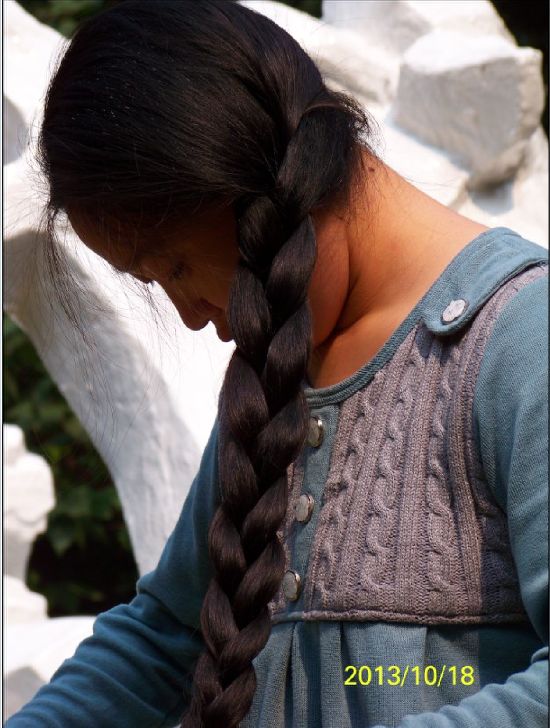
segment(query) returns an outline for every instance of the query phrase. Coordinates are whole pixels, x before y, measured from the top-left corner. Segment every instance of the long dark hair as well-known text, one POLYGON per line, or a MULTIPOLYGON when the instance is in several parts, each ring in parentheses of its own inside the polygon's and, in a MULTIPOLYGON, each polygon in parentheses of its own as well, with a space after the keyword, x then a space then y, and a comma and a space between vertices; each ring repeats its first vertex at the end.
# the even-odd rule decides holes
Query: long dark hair
POLYGON ((311 351, 312 322, 307 292, 317 253, 311 213, 324 207, 349 208, 353 192, 364 175, 364 157, 376 158, 369 141, 374 121, 353 97, 328 89, 313 61, 287 32, 259 13, 230 0, 124 0, 81 25, 65 51, 48 87, 37 149, 40 166, 49 186, 44 216, 51 273, 59 272, 59 255, 55 243, 55 219, 70 207, 104 221, 115 221, 142 231, 188 219, 200 211, 229 206, 234 211, 240 257, 230 294, 227 317, 236 348, 228 366, 219 399, 219 485, 222 499, 209 528, 209 554, 215 571, 203 600, 200 623, 205 646, 195 667, 192 699, 181 726, 236 726, 249 711, 257 683, 252 661, 265 645, 272 627, 268 605, 280 586, 285 568, 284 552, 277 533, 287 509, 286 471, 306 443, 309 415, 302 387, 311 351))

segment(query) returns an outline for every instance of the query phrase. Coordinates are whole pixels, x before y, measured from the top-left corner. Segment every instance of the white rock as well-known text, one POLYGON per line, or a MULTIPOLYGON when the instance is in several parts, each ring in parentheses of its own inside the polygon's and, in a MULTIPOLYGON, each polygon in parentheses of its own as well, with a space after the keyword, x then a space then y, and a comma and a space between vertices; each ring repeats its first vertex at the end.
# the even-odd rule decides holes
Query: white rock
POLYGON ((370 45, 364 37, 348 29, 335 27, 317 19, 308 14, 273 0, 237 0, 243 5, 266 16, 289 33, 313 59, 328 82, 333 80, 345 87, 348 92, 379 102, 385 102, 393 97, 398 78, 399 66, 383 47, 370 45))
MULTIPOLYGON (((48 465, 42 457, 26 451, 22 431, 14 425, 3 425, 4 447, 5 457, 4 464, 4 524, 6 543, 6 550, 4 556, 4 573, 20 580, 22 584, 25 580, 27 564, 32 544, 37 535, 45 531, 47 513, 54 507, 55 503, 52 474, 48 465)), ((20 599, 17 605, 21 606, 20 599)))
POLYGON ((4 635, 3 655, 5 680, 4 685, 5 704, 4 709, 5 716, 9 717, 31 699, 42 685, 48 682, 64 660, 73 656, 76 649, 81 642, 92 634, 95 617, 87 616, 79 616, 29 621, 24 624, 10 624, 4 635))
POLYGON ((9 0, 3 3, 4 18, 3 37, 5 58, 9 60, 10 72, 5 74, 3 90, 5 106, 7 133, 7 146, 5 150, 4 165, 20 156, 29 141, 29 129, 40 124, 41 110, 37 103, 45 90, 53 69, 56 57, 68 45, 68 40, 49 26, 41 23, 14 0, 9 0))
POLYGON ((24 455, 26 451, 23 432, 19 426, 5 423, 7 424, 3 424, 3 443, 4 465, 5 468, 16 463, 18 459, 24 455))
POLYGON ((473 188, 504 181, 514 174, 522 161, 528 140, 538 125, 544 102, 544 95, 541 71, 541 51, 529 48, 520 48, 497 36, 471 37, 448 31, 434 31, 415 42, 404 55, 393 114, 396 123, 426 142, 441 147, 454 155, 471 170, 469 186, 473 188))
POLYGON ((20 626, 16 624, 7 637, 6 652, 7 661, 5 665, 6 671, 11 672, 19 669, 25 665, 31 664, 44 681, 48 681, 63 659, 71 656, 78 645, 81 641, 92 634, 92 627, 95 617, 87 616, 54 618, 47 620, 47 625, 41 620, 32 621, 20 626), (17 636, 22 634, 25 629, 27 637, 23 642, 17 640, 17 636))
POLYGON ((455 162, 449 154, 406 133, 393 123, 392 119, 387 115, 383 122, 384 145, 379 154, 383 161, 402 176, 410 183, 442 204, 448 207, 453 207, 459 200, 463 199, 469 177, 469 171, 455 162))
POLYGON ((400 55, 420 37, 436 29, 445 29, 464 32, 470 35, 499 35, 513 42, 513 38, 492 4, 485 0, 322 0, 322 19, 339 28, 349 28, 360 34, 369 41, 386 48, 390 53, 400 55))
POLYGON ((6 632, 7 633, 16 625, 23 624, 47 618, 47 601, 43 595, 29 590, 21 579, 15 577, 8 574, 3 574, 4 596, 4 613, 6 632))
POLYGON ((453 207, 460 213, 491 227, 498 226, 505 226, 517 231, 526 238, 533 241, 546 248, 549 244, 549 221, 548 210, 549 188, 548 161, 548 141, 542 127, 538 127, 528 142, 524 162, 514 178, 496 187, 483 190, 466 190, 453 207))

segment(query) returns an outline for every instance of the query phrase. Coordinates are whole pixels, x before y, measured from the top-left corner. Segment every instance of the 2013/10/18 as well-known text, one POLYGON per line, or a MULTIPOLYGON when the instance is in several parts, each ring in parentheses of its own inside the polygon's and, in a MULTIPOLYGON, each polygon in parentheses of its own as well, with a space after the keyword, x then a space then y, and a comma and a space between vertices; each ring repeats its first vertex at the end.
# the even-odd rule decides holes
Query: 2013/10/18
POLYGON ((442 665, 439 669, 433 665, 428 665, 424 667, 407 665, 403 670, 397 665, 371 667, 367 665, 355 666, 349 665, 344 668, 345 673, 350 673, 343 683, 347 686, 367 686, 373 682, 379 685, 386 684, 392 686, 403 687, 408 679, 413 679, 415 685, 424 684, 428 686, 441 686, 444 676, 455 686, 458 682, 467 686, 474 684, 475 678, 473 666, 467 665, 461 667, 442 665))

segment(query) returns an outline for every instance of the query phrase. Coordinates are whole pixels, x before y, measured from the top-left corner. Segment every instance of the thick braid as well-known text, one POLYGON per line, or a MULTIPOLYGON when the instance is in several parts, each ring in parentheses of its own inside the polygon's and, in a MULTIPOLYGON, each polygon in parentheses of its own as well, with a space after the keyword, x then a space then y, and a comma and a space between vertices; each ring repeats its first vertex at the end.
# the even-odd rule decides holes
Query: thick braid
POLYGON ((271 626, 268 604, 280 586, 285 567, 285 554, 277 533, 285 515, 288 502, 286 470, 302 450, 307 433, 308 409, 301 386, 307 368, 311 344, 311 320, 307 293, 316 258, 316 241, 310 211, 317 199, 311 199, 312 184, 305 195, 301 180, 292 180, 292 169, 302 168, 293 157, 305 148, 304 130, 292 136, 272 194, 256 198, 240 213, 238 230, 240 258, 230 298, 228 317, 237 347, 229 364, 220 396, 219 474, 222 503, 215 514, 209 532, 210 557, 216 572, 205 597, 201 613, 201 626, 207 649, 199 659, 195 673, 195 691, 190 709, 181 726, 235 727, 248 711, 257 685, 252 661, 268 641, 271 626), (266 263, 266 248, 271 253, 271 261, 266 263))
POLYGON ((213 573, 202 605, 199 622, 206 646, 195 667, 192 700, 181 724, 183 728, 233 728, 244 718, 251 706, 257 683, 252 662, 268 641, 271 625, 269 606, 282 581, 286 558, 278 536, 288 505, 286 472, 305 444, 309 414, 301 386, 306 374, 312 341, 312 324, 307 293, 317 254, 313 217, 320 210, 346 215, 355 190, 362 188, 365 174, 363 151, 371 152, 372 120, 355 98, 328 89, 315 63, 290 35, 268 18, 235 1, 211 0, 149 2, 145 0, 126 0, 101 13, 76 31, 48 89, 40 140, 40 165, 49 183, 48 212, 55 216, 61 209, 110 223, 105 226, 122 247, 131 234, 145 254, 163 253, 163 233, 170 238, 201 210, 206 215, 234 205, 240 256, 230 294, 227 317, 236 348, 227 369, 219 400, 219 482, 221 501, 209 527, 208 540, 213 573))

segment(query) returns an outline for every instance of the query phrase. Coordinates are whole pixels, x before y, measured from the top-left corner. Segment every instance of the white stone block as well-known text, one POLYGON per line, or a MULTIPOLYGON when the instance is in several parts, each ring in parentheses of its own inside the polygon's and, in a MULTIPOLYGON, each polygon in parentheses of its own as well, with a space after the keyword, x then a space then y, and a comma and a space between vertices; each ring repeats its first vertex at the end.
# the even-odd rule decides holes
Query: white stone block
POLYGON ((43 595, 29 590, 21 579, 13 577, 8 574, 3 574, 4 596, 4 614, 6 633, 15 625, 23 624, 47 618, 47 600, 43 595))
POLYGON ((467 190, 454 207, 459 213, 476 220, 490 227, 505 226, 515 230, 528 239, 533 241, 546 248, 549 244, 549 212, 548 208, 549 190, 548 159, 548 141, 542 127, 538 127, 528 142, 525 157, 522 165, 515 177, 496 187, 478 190, 467 190))
POLYGON ((384 146, 380 154, 384 162, 406 179, 410 183, 442 204, 448 207, 454 207, 464 196, 469 177, 468 170, 453 161, 452 157, 441 150, 424 142, 406 133, 392 122, 391 118, 385 118, 383 125, 384 146))
POLYGON ((23 431, 17 425, 7 424, 3 424, 3 443, 4 465, 5 468, 15 464, 26 452, 26 450, 23 431))
POLYGON ((392 54, 401 54, 420 37, 436 29, 444 29, 464 32, 470 35, 499 35, 513 42, 513 37, 491 3, 486 0, 322 0, 322 19, 335 27, 353 29, 367 40, 385 48, 392 54))
POLYGON ((394 121, 412 134, 457 156, 458 160, 471 170, 469 187, 479 187, 504 181, 514 174, 521 164, 528 140, 539 124, 544 101, 540 51, 530 48, 520 48, 496 36, 472 37, 448 31, 434 31, 415 42, 404 55, 393 112, 394 121))
POLYGON ((366 39, 352 30, 335 27, 317 19, 308 14, 273 0, 237 0, 243 5, 266 16, 289 33, 304 49, 312 58, 329 84, 332 79, 356 95, 380 102, 386 102, 393 96, 397 82, 399 67, 394 58, 385 51, 382 47, 368 43, 366 39))
POLYGON ((55 503, 52 474, 48 465, 42 457, 26 451, 22 431, 14 425, 3 425, 4 451, 4 530, 5 536, 4 573, 24 582, 30 550, 37 535, 45 530, 47 513, 54 507, 55 503))

